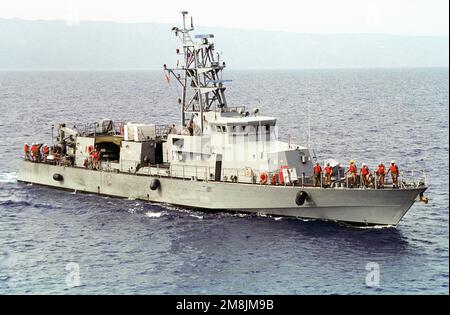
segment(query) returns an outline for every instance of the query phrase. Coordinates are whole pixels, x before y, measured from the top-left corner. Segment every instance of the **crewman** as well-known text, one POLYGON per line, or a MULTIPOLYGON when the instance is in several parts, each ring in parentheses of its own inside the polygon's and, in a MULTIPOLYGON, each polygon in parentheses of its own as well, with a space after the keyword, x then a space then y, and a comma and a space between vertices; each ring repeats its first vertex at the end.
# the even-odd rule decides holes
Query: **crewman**
POLYGON ((49 148, 47 144, 44 144, 43 148, 42 149, 44 163, 46 161, 49 154, 49 148))
POLYGON ((194 130, 194 123, 192 122, 191 121, 188 125, 187 129, 188 129, 190 137, 191 136, 193 136, 194 130))
POLYGON ((32 143, 30 150, 30 156, 32 161, 35 161, 36 157, 36 143, 32 143))
POLYGON ((328 187, 331 187, 331 180, 333 169, 330 165, 330 163, 327 163, 325 169, 325 182, 328 187))
POLYGON ((39 161, 41 160, 41 156, 40 151, 41 144, 37 143, 35 145, 35 157, 36 161, 40 162, 39 161))
POLYGON ((94 149, 93 154, 93 164, 95 169, 99 169, 99 163, 100 155, 100 151, 96 149, 94 149))
POLYGON ((89 164, 90 168, 95 168, 95 158, 94 160, 95 154, 95 149, 91 146, 88 147, 89 157, 89 164))
POLYGON ((98 169, 100 168, 100 150, 96 149, 98 150, 95 150, 94 157, 95 164, 95 168, 98 169))
POLYGON ((385 166, 382 162, 380 162, 377 169, 376 174, 378 177, 378 187, 380 188, 384 188, 385 180, 386 171, 385 166))
POLYGON ((27 161, 30 157, 30 151, 29 153, 30 148, 28 144, 26 142, 24 145, 24 157, 27 161))
POLYGON ((168 133, 171 134, 178 134, 178 132, 175 124, 172 124, 169 128, 168 133))
POLYGON ((61 149, 58 147, 53 147, 52 149, 52 153, 54 161, 57 163, 59 163, 61 158, 61 149))
POLYGON ((343 174, 345 174, 349 173, 348 177, 350 178, 350 186, 352 189, 355 184, 356 186, 357 176, 357 168, 354 160, 351 160, 350 163, 348 170, 343 174))
POLYGON ((366 187, 368 187, 370 174, 370 170, 369 169, 365 163, 362 163, 362 166, 360 174, 362 179, 363 185, 366 187))
POLYGON ((321 180, 322 173, 322 169, 318 161, 317 161, 313 169, 313 186, 316 187, 318 186, 321 180))
POLYGON ((393 182, 393 186, 394 188, 398 188, 398 181, 399 171, 398 166, 394 163, 396 162, 392 160, 389 168, 387 174, 390 172, 391 173, 391 177, 393 182))

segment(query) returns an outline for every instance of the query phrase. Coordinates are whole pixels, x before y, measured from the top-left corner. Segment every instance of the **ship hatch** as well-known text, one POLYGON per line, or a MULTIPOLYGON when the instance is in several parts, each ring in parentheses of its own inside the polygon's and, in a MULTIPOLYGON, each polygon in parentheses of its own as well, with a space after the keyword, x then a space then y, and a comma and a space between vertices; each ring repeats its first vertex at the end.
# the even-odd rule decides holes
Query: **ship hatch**
POLYGON ((103 137, 96 137, 95 141, 97 149, 101 151, 102 152, 101 156, 101 160, 103 161, 118 162, 120 159, 120 146, 122 139, 121 137, 111 136, 105 136, 103 137))

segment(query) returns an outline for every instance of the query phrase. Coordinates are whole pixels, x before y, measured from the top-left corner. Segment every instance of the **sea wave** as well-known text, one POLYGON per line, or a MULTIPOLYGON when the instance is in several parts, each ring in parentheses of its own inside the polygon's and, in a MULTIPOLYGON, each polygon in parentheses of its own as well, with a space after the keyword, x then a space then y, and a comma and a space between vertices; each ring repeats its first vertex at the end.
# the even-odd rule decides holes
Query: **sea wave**
POLYGON ((24 207, 31 206, 33 205, 29 202, 22 200, 13 200, 10 199, 6 200, 0 201, 0 206, 15 207, 21 207, 26 206, 24 207))
POLYGON ((0 183, 12 183, 17 181, 17 173, 15 172, 12 172, 8 173, 1 173, 0 176, 0 183))
POLYGON ((164 213, 162 212, 147 212, 145 215, 150 218, 158 218, 164 215, 164 213))

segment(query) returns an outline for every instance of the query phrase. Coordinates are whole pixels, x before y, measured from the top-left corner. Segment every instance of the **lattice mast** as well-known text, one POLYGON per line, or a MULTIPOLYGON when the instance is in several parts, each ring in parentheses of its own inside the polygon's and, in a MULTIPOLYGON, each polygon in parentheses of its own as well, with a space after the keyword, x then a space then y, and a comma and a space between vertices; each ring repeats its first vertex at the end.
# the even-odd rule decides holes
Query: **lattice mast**
POLYGON ((190 19, 190 27, 186 28, 187 11, 183 11, 183 28, 173 27, 172 30, 176 36, 180 38, 182 45, 182 50, 178 49, 176 51, 179 57, 176 68, 169 68, 164 64, 167 81, 171 76, 175 77, 178 82, 182 87, 182 95, 178 100, 181 110, 181 122, 182 126, 186 126, 187 119, 191 124, 196 114, 201 122, 201 130, 204 131, 204 126, 203 112, 217 109, 221 110, 227 107, 226 99, 224 94, 225 88, 223 84, 230 80, 222 80, 222 71, 225 67, 225 62, 220 62, 220 55, 214 52, 214 44, 209 40, 215 36, 213 34, 195 35, 199 42, 195 42, 189 33, 194 30, 193 21, 192 16, 190 19), (180 65, 180 58, 182 61, 180 65))

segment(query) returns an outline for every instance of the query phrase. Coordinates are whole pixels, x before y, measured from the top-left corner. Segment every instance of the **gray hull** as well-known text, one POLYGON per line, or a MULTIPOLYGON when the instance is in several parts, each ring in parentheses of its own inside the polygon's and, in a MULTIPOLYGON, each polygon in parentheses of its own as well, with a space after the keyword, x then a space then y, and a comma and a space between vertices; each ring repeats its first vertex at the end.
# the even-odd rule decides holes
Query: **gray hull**
POLYGON ((67 167, 23 161, 20 166, 18 177, 19 181, 84 192, 173 204, 187 207, 217 210, 239 211, 263 214, 349 222, 366 224, 397 225, 401 219, 413 204, 420 193, 426 190, 426 187, 398 189, 351 189, 341 188, 325 189, 309 187, 260 185, 209 181, 198 181, 166 177, 159 177, 160 187, 154 191, 150 189, 151 176, 97 171, 80 168, 67 167), (298 206, 295 201, 299 191, 307 191, 308 197, 302 206, 298 206), (63 180, 59 181, 52 179, 55 173, 62 175, 63 180))

